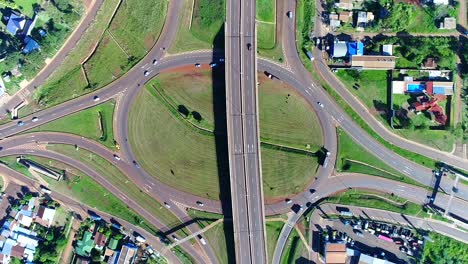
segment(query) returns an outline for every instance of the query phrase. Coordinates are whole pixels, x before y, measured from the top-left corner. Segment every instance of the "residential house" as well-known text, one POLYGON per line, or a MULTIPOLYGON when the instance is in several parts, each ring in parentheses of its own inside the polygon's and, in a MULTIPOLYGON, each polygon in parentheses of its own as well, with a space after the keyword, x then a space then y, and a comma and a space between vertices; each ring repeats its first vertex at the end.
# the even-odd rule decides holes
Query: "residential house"
POLYGON ((92 239, 92 233, 88 231, 87 230, 84 234, 82 239, 78 241, 77 240, 77 244, 75 248, 75 253, 80 256, 89 256, 89 255, 91 251, 94 246, 94 242, 92 239))
POLYGON ((121 251, 114 254, 113 259, 108 262, 108 263, 117 264, 132 264, 136 255, 138 249, 135 245, 131 244, 124 244, 121 249, 121 251))
MULTIPOLYGON (((34 51, 39 50, 40 50, 40 45, 32 38, 28 36, 27 36, 24 41, 24 46, 22 50, 23 55, 24 54, 28 54, 34 51)), ((45 175, 49 176, 49 174, 47 174, 45 175)))
POLYGON ((392 56, 393 54, 393 45, 391 44, 387 44, 382 46, 382 55, 387 56, 392 56))
POLYGON ((112 237, 109 241, 108 246, 108 248, 112 250, 116 250, 118 245, 118 243, 119 241, 113 238, 112 237))
POLYGON ((25 248, 18 245, 16 245, 12 247, 10 256, 13 257, 19 258, 22 259, 24 257, 25 253, 25 248))
POLYGON ((394 262, 391 262, 389 261, 376 258, 369 255, 363 254, 361 253, 359 257, 359 259, 358 263, 361 264, 394 264, 394 262))
POLYGON ((333 31, 337 29, 337 28, 341 26, 341 23, 339 19, 339 15, 335 13, 333 13, 329 15, 330 22, 330 26, 333 31))
POLYGON ((332 57, 336 58, 359 55, 357 56, 363 55, 364 50, 364 46, 362 42, 355 42, 339 41, 335 41, 333 44, 333 50, 332 57))
POLYGON ((40 206, 38 211, 36 215, 35 222, 36 222, 41 225, 46 227, 50 227, 50 226, 53 222, 53 221, 56 211, 55 209, 46 207, 44 206, 40 206))
POLYGON ((436 5, 449 5, 450 1, 449 3, 449 0, 433 0, 433 4, 436 5))
POLYGON ((328 264, 345 264, 347 260, 346 244, 342 243, 327 243, 325 247, 325 263, 328 264))
POLYGON ((445 17, 443 21, 443 22, 440 23, 440 29, 447 29, 449 30, 456 29, 457 21, 456 23, 456 18, 452 17, 445 17))
POLYGON ((363 31, 368 25, 368 24, 374 20, 374 16, 372 12, 359 11, 358 13, 356 25, 356 29, 359 31, 363 31))
POLYGON ((343 11, 339 13, 339 20, 344 23, 348 23, 352 17, 352 11, 343 11))
POLYGON ((354 6, 353 0, 337 0, 339 1, 335 3, 335 7, 346 10, 352 10, 354 6))
POLYGON ((24 16, 16 14, 17 13, 12 12, 10 15, 7 25, 6 29, 11 35, 16 36, 18 32, 22 32, 24 27, 26 23, 26 19, 24 16))
POLYGON ((97 232, 94 238, 94 243, 96 244, 96 248, 100 250, 104 248, 105 244, 106 244, 107 238, 103 233, 99 232, 97 232))
POLYGON ((396 61, 396 57, 394 56, 369 55, 367 55, 361 56, 357 55, 352 57, 352 60, 351 65, 353 68, 368 69, 376 69, 380 70, 387 69, 394 69, 395 67, 396 61))

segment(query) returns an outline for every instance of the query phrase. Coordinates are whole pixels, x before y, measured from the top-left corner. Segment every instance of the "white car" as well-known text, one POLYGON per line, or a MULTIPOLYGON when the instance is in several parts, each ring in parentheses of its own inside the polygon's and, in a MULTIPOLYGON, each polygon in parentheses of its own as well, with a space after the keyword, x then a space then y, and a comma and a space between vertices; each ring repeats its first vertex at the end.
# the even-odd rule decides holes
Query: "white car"
POLYGON ((36 122, 40 119, 37 117, 33 117, 32 120, 32 122, 36 122))
POLYGON ((98 101, 101 99, 97 96, 94 96, 93 99, 93 101, 97 102, 98 101))
POLYGON ((144 71, 144 76, 148 76, 149 74, 149 72, 148 71, 144 71))
POLYGON ((324 107, 323 103, 319 102, 316 103, 322 108, 324 108, 324 107))
POLYGON ((292 200, 290 199, 285 199, 286 204, 291 204, 292 202, 292 200))
POLYGON ((196 68, 200 68, 201 66, 201 64, 200 63, 196 63, 195 66, 196 68))
POLYGON ((164 206, 169 209, 172 207, 166 202, 164 202, 164 206))
POLYGON ((153 61, 153 65, 157 65, 158 64, 158 60, 154 59, 153 61))
POLYGON ((287 14, 288 18, 291 19, 293 18, 293 12, 292 11, 288 11, 287 14))
POLYGON ((198 237, 200 241, 202 244, 202 245, 206 245, 207 244, 204 238, 200 235, 198 235, 198 237))
POLYGON ((118 160, 119 162, 121 159, 118 155, 114 154, 113 157, 114 155, 114 159, 118 160))
POLYGON ((204 205, 204 203, 199 201, 197 201, 196 204, 201 207, 205 206, 204 205))

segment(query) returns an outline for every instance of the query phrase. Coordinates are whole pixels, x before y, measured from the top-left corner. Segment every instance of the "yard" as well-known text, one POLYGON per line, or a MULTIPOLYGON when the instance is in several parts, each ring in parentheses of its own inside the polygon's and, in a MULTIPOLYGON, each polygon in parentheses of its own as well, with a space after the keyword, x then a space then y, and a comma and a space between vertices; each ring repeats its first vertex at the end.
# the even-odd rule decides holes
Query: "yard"
POLYGON ((275 221, 266 221, 265 224, 266 234, 267 240, 266 238, 268 259, 272 260, 276 246, 278 238, 279 238, 281 230, 284 225, 284 223, 283 222, 275 221))
POLYGON ((184 0, 184 7, 179 19, 179 26, 176 37, 169 50, 172 53, 177 53, 194 50, 209 49, 214 45, 218 47, 224 45, 224 29, 223 24, 225 20, 225 0, 217 0, 213 1, 207 0, 184 0), (214 44, 215 38, 219 39, 219 42, 215 43, 214 44))
POLYGON ((36 127, 26 132, 38 132, 42 131, 71 133, 76 135, 83 136, 101 143, 109 148, 114 149, 115 147, 113 132, 113 116, 115 103, 114 101, 107 102, 61 118, 51 122, 36 127), (102 130, 101 132, 100 125, 102 121, 102 130), (98 118, 100 114, 102 118, 98 118))
MULTIPOLYGON (((139 96, 130 113, 129 140, 142 167, 163 182, 175 188, 211 199, 219 199, 220 182, 229 181, 226 152, 225 139, 222 133, 216 130, 219 136, 214 136, 213 131, 215 117, 213 113, 219 114, 220 122, 225 120, 224 106, 223 81, 215 81, 214 87, 209 73, 203 71, 197 72, 173 72, 161 74, 149 83, 139 96), (180 185, 181 179, 188 184, 180 185), (216 109, 212 106, 215 99, 216 109)), ((266 131, 268 136, 267 141, 273 144, 280 142, 285 145, 315 151, 322 143, 321 129, 311 107, 288 87, 277 87, 266 82, 265 88, 260 88, 260 102, 260 113, 268 113, 260 116, 261 131, 266 131)), ((301 191, 312 180, 318 166, 316 157, 303 151, 294 152, 274 146, 261 144, 263 176, 265 184, 264 192, 267 199, 287 196, 301 191)))
MULTIPOLYGON (((154 199, 140 189, 125 175, 108 161, 103 158, 83 149, 76 150, 74 146, 58 144, 49 144, 46 149, 57 152, 79 161, 90 167, 98 173, 114 186, 121 190, 125 190, 126 195, 135 201, 138 201, 140 205, 153 215, 159 219, 160 221, 169 225, 180 223, 178 219, 167 209, 154 199)), ((186 230, 182 229, 177 233, 182 237, 186 235, 186 230)))

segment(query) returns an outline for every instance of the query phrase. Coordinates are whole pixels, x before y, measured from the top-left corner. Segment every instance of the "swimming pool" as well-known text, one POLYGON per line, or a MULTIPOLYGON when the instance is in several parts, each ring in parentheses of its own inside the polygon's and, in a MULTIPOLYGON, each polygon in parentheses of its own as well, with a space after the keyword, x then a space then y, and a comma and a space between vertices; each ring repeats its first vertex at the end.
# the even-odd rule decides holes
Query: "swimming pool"
POLYGON ((407 89, 408 93, 420 93, 425 89, 425 85, 423 84, 414 83, 412 84, 407 84, 407 89))

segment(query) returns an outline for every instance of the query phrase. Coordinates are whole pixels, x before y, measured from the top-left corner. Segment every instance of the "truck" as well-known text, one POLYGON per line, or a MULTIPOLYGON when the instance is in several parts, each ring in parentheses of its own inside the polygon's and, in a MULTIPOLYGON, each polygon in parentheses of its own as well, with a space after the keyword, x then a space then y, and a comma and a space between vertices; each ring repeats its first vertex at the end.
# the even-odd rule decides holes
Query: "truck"
POLYGON ((306 53, 308 58, 312 61, 314 60, 314 57, 312 53, 310 52, 312 51, 307 51, 307 53, 306 53))

